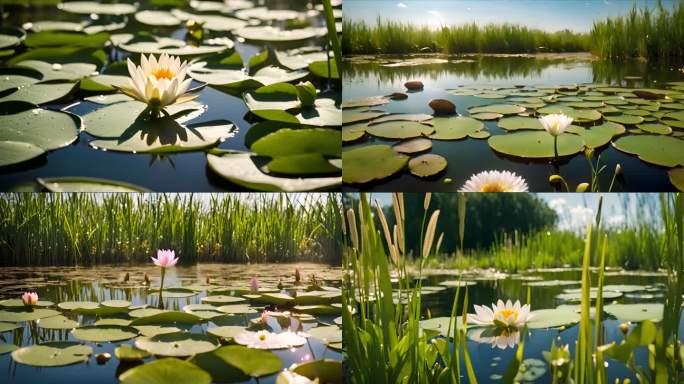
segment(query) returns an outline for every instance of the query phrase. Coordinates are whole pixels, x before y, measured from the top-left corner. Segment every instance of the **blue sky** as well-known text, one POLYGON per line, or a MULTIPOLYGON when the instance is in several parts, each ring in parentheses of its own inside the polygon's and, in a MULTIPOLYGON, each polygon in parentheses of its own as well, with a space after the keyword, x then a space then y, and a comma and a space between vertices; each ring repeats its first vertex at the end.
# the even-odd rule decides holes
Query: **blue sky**
MULTIPOLYGON (((580 32, 589 31, 594 20, 622 14, 628 13, 634 4, 634 0, 429 0, 425 1, 401 0, 344 0, 343 9, 344 17, 351 20, 363 20, 370 23, 375 23, 376 18, 380 16, 385 19, 435 26, 469 23, 474 21, 480 24, 507 22, 550 31, 568 29, 580 32)), ((636 4, 640 7, 647 6, 654 10, 657 0, 637 0, 636 4)), ((663 5, 667 8, 671 8, 676 0, 663 0, 663 5)))

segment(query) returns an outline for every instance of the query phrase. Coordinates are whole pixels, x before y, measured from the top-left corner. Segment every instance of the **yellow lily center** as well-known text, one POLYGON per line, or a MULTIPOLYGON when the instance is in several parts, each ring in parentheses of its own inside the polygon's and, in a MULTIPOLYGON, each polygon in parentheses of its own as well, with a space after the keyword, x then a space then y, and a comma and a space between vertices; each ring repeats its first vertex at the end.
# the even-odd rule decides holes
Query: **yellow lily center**
POLYGON ((259 339, 260 341, 264 341, 266 339, 266 335, 262 335, 264 334, 260 335, 259 334, 259 339))
POLYGON ((482 186, 481 190, 479 191, 484 192, 506 192, 507 190, 503 185, 499 183, 494 182, 492 183, 488 183, 482 186))
POLYGON ((518 311, 514 309, 505 309, 498 311, 497 315, 498 314, 499 314, 505 319, 509 318, 512 314, 514 316, 514 320, 517 320, 518 316, 518 311))
POLYGON ((174 76, 173 72, 168 69, 169 68, 159 68, 155 70, 150 73, 158 80, 164 79, 171 80, 174 76))

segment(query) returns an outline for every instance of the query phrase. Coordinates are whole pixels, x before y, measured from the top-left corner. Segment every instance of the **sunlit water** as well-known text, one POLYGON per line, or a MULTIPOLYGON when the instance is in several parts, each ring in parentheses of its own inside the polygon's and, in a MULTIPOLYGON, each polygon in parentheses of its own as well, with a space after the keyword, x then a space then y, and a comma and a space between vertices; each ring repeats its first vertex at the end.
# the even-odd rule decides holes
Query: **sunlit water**
MULTIPOLYGON (((152 286, 159 286, 159 270, 155 267, 130 267, 113 265, 93 268, 0 268, 3 277, 0 283, 0 299, 18 298, 24 290, 36 290, 41 300, 49 300, 57 303, 65 301, 93 301, 98 302, 111 299, 131 301, 133 305, 148 304, 152 307, 158 306, 158 294, 146 294, 146 288, 141 286, 145 272, 150 276, 152 286), (126 273, 130 276, 131 285, 138 285, 138 288, 115 288, 111 285, 121 284, 126 273)), ((300 268, 303 283, 307 283, 313 274, 319 283, 331 286, 338 286, 342 270, 327 265, 306 263, 302 264, 266 264, 250 265, 203 264, 190 267, 177 267, 169 269, 163 286, 169 287, 193 284, 205 284, 208 277, 211 284, 248 286, 250 277, 256 275, 262 285, 271 286, 281 280, 285 283, 293 282, 293 273, 295 266, 300 268)), ((0 356, 0 383, 117 383, 119 375, 137 364, 119 362, 114 355, 114 349, 120 344, 134 344, 135 338, 121 342, 85 343, 93 348, 93 353, 87 362, 63 367, 43 368, 15 363, 9 353, 0 356), (113 358, 104 364, 98 364, 95 359, 96 354, 109 352, 113 358)), ((68 330, 49 330, 24 322, 23 327, 17 330, 0 333, 0 342, 26 346, 41 342, 64 340, 76 341, 68 330)), ((272 351, 283 361, 283 367, 288 367, 292 364, 324 358, 342 360, 342 355, 314 338, 310 338, 302 347, 272 351)), ((253 306, 257 313, 245 315, 225 316, 192 327, 189 332, 206 334, 208 328, 226 325, 249 326, 249 320, 259 317, 263 306, 253 306)), ((168 298, 164 300, 166 309, 179 310, 185 305, 198 303, 207 295, 206 291, 188 298, 168 298)), ((319 323, 301 323, 303 332, 319 324, 332 325, 336 316, 321 315, 316 317, 319 323)), ((64 315, 85 325, 91 324, 98 319, 94 316, 77 315, 62 311, 64 315)), ((281 325, 273 317, 267 323, 276 332, 281 332, 281 325)), ((259 383, 275 383, 276 374, 260 378, 259 383)), ((107 318, 115 317, 128 318, 127 315, 106 315, 107 318)), ((270 310, 288 310, 269 305, 270 310)), ((153 361, 155 357, 148 357, 145 362, 153 361)))
MULTIPOLYGON (((428 104, 432 99, 443 98, 455 102, 457 114, 468 116, 467 109, 474 106, 502 103, 505 99, 484 99, 468 96, 456 96, 445 90, 471 85, 503 87, 582 84, 587 83, 601 83, 631 87, 663 88, 666 81, 683 81, 684 77, 678 70, 682 64, 663 64, 632 61, 617 63, 593 61, 586 55, 553 56, 549 58, 509 57, 451 57, 451 63, 393 67, 381 66, 390 60, 396 61, 402 57, 380 56, 363 60, 346 60, 343 78, 343 99, 348 100, 371 96, 388 95, 394 92, 407 92, 403 83, 413 80, 423 81, 424 91, 408 93, 409 98, 372 108, 392 113, 418 113, 433 114, 428 104), (625 80, 626 77, 637 76, 639 80, 625 80), (465 58, 468 62, 456 62, 465 58)), ((467 139, 455 141, 432 140, 432 152, 447 158, 448 164, 446 171, 433 178, 421 179, 406 171, 377 182, 361 185, 346 185, 345 190, 406 191, 456 191, 472 174, 487 170, 510 170, 525 178, 531 191, 554 191, 547 178, 555 172, 549 161, 531 161, 503 156, 493 151, 485 140, 467 139), (451 178, 454 183, 442 183, 445 178, 451 178)), ((601 155, 601 164, 608 166, 599 179, 603 190, 608 189, 616 164, 621 164, 623 174, 617 181, 614 191, 670 191, 674 189, 667 176, 667 169, 642 162, 635 156, 628 155, 606 145, 597 150, 595 156, 601 155)), ((572 186, 592 180, 590 166, 582 153, 560 162, 560 173, 572 186)), ((345 150, 353 147, 379 143, 393 145, 396 141, 369 137, 344 146, 345 150)), ((486 128, 493 135, 506 133, 493 121, 485 121, 486 128)))

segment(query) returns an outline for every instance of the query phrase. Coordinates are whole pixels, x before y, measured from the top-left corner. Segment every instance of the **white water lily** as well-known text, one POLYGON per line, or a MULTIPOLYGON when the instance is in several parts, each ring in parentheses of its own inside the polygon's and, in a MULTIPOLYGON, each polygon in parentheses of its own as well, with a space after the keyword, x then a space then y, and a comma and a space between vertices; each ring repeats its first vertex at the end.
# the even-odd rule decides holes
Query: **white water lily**
POLYGON ((261 330, 256 332, 248 331, 244 331, 234 337, 234 341, 239 344, 244 345, 250 348, 261 349, 281 349, 300 346, 306 343, 306 339, 298 334, 289 331, 278 334, 264 330, 261 330))
POLYGON ((121 91, 131 97, 148 105, 152 117, 158 117, 161 112, 165 113, 164 108, 172 104, 189 102, 198 96, 186 94, 192 80, 191 78, 185 79, 187 70, 187 61, 181 62, 178 57, 162 54, 158 59, 153 55, 146 56, 141 54, 141 63, 138 67, 129 59, 127 60, 130 77, 129 86, 120 87, 121 91))
POLYGON ((481 343, 491 344, 493 348, 506 349, 515 347, 520 341, 520 331, 516 328, 504 328, 502 329, 498 328, 494 329, 488 328, 479 328, 467 333, 471 340, 481 343))
POLYGON ((318 384, 319 382, 318 378, 312 380, 305 376, 300 375, 292 371, 285 369, 280 374, 277 381, 278 383, 282 382, 288 384, 318 384))
POLYGON ((502 328, 517 328, 521 327, 531 319, 530 308, 530 304, 521 305, 519 300, 513 304, 509 299, 505 304, 502 300, 498 300, 497 304, 492 304, 492 307, 474 305, 476 314, 468 314, 468 321, 476 325, 485 326, 494 326, 502 328))
POLYGON ((523 178, 512 172, 508 171, 484 171, 470 177, 469 179, 460 190, 460 192, 528 192, 528 186, 526 182, 523 178))
POLYGON ((548 133, 555 137, 560 135, 570 126, 573 121, 573 118, 567 116, 561 113, 562 114, 550 114, 539 118, 540 123, 548 133))

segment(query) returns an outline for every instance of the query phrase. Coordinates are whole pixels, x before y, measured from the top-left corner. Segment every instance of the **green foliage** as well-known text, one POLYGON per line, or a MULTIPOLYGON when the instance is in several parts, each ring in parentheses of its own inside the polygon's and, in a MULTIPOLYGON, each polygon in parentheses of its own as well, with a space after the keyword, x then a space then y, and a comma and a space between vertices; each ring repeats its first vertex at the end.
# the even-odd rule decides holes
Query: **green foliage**
POLYGON ((334 194, 312 195, 227 194, 215 195, 203 200, 191 194, 159 195, 135 194, 83 194, 17 194, 7 195, 0 199, 0 265, 86 265, 110 263, 147 263, 157 249, 175 249, 182 263, 209 262, 280 262, 300 260, 315 260, 339 263, 341 258, 339 200, 334 194))

